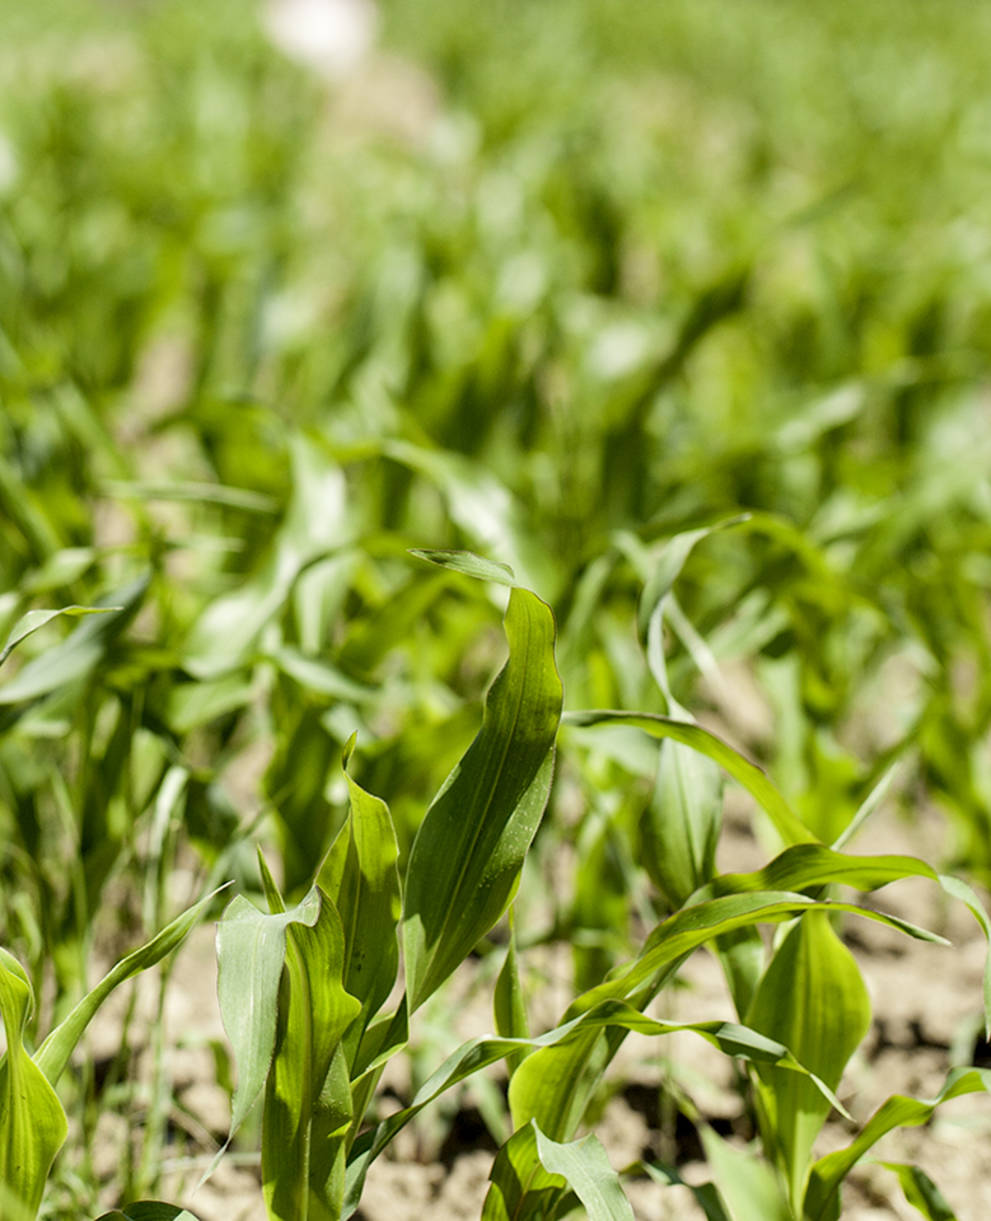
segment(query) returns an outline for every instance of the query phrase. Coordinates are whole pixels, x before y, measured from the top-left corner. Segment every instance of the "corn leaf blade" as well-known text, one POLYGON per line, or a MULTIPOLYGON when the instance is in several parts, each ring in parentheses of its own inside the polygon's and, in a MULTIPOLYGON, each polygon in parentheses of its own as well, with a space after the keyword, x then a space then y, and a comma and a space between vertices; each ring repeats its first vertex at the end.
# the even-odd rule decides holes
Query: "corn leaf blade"
POLYGON ((51 1166, 67 1135, 67 1121, 62 1106, 49 1081, 29 1055, 23 1044, 23 1032, 34 999, 28 975, 12 955, 0 948, 0 1010, 6 1037, 7 1050, 0 1064, 0 1181, 5 1202, 9 1199, 16 1216, 33 1219, 38 1211, 51 1166))
POLYGON ((849 1145, 817 1160, 812 1166, 803 1206, 803 1221, 835 1221, 840 1215, 839 1189, 848 1173, 884 1135, 898 1127, 918 1126, 927 1122, 938 1107, 953 1098, 981 1091, 991 1092, 991 1070, 959 1067, 949 1073, 942 1089, 934 1099, 922 1100, 900 1095, 892 1095, 882 1104, 849 1145))
MULTIPOLYGON (((817 911, 807 913, 786 935, 762 978, 747 1017, 748 1025, 789 1047, 797 1057, 834 1091, 849 1059, 869 1028, 871 1015, 869 997, 855 960, 832 928, 825 913, 817 911)), ((796 1212, 800 1210, 812 1146, 829 1112, 830 1103, 811 1083, 775 1067, 757 1067, 760 1100, 774 1136, 777 1156, 796 1212)))
POLYGON ((528 590, 513 588, 504 620, 510 658, 488 692, 482 726, 478 735, 433 802, 420 827, 411 850, 406 885, 403 934, 410 1010, 414 1010, 445 980, 504 912, 518 880, 519 872, 546 805, 553 769, 553 746, 560 717, 562 690, 554 661, 554 619, 548 607, 528 590))

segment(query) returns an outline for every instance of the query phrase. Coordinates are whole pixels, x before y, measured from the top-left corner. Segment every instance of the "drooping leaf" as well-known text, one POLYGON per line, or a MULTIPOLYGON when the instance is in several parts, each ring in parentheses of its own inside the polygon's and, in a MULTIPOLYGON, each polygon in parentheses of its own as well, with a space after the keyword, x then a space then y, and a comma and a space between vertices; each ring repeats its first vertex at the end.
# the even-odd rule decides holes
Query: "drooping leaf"
POLYGON ((103 614, 122 610, 122 606, 88 606, 72 605, 56 609, 41 609, 30 611, 21 617, 11 630, 4 645, 0 650, 0 664, 1 666, 16 646, 55 618, 62 616, 77 617, 93 614, 103 614))
POLYGON ((173 920, 151 940, 119 961, 47 1037, 35 1055, 35 1061, 48 1080, 54 1085, 64 1070, 74 1049, 98 1009, 117 986, 138 973, 155 965, 179 946, 194 927, 222 888, 202 899, 173 920))
POLYGON ((414 1010, 446 979, 502 914, 516 886, 522 864, 547 802, 553 765, 553 747, 560 716, 562 687, 553 661, 554 624, 550 609, 528 590, 513 588, 504 620, 510 658, 488 692, 481 730, 436 797, 418 831, 410 854, 404 901, 404 946, 410 1009, 414 1010))
MULTIPOLYGON (((900 919, 851 904, 828 901, 821 902, 786 892, 766 892, 722 897, 680 910, 657 926, 649 936, 641 954, 629 964, 616 969, 608 980, 584 993, 570 1005, 562 1020, 569 1020, 607 1000, 627 1000, 640 1009, 654 997, 693 950, 708 942, 759 923, 779 923, 811 910, 849 911, 926 940, 944 940, 900 919)), ((568 1046, 544 1048, 525 1059, 510 1081, 509 1097, 514 1120, 518 1127, 532 1117, 558 1140, 572 1136, 607 1064, 619 1046, 619 1040, 592 1030, 579 1035, 568 1046)))
MULTIPOLYGON (((392 1115, 356 1140, 348 1160, 345 1219, 359 1206, 361 1187, 370 1164, 412 1118, 448 1089, 491 1064, 521 1051, 531 1053, 534 1060, 561 1045, 562 1050, 598 1035, 602 1030, 619 1029, 656 1037, 684 1031, 694 1033, 727 1054, 756 1062, 786 1066, 792 1071, 808 1077, 808 1073, 786 1047, 739 1024, 717 1021, 690 1023, 673 1023, 652 1019, 626 1003, 614 1000, 606 1001, 543 1034, 525 1039, 484 1036, 469 1040, 454 1051, 420 1088, 408 1107, 392 1115)), ((816 1083, 830 1101, 839 1108, 838 1099, 821 1083, 816 1083)), ((533 1116, 529 1116, 517 1125, 523 1128, 533 1116)), ((512 1078, 515 1083, 522 1069, 512 1078)))
POLYGON ((747 790, 770 817, 775 828, 786 844, 814 842, 817 838, 797 817, 763 770, 740 754, 716 735, 694 724, 654 714, 607 710, 565 712, 563 724, 580 728, 610 725, 626 725, 642 729, 653 737, 672 740, 693 748, 717 763, 747 790))
POLYGON ((840 1216, 840 1188, 848 1173, 884 1135, 898 1127, 917 1126, 927 1122, 938 1107, 951 1099, 980 1091, 991 1092, 991 1070, 961 1067, 951 1070, 939 1094, 932 1100, 922 1100, 896 1094, 887 1099, 862 1128, 855 1139, 847 1146, 817 1160, 812 1167, 804 1200, 803 1221, 837 1221, 840 1216))
POLYGON ((106 607, 101 600, 94 609, 100 613, 89 613, 67 638, 26 663, 13 679, 0 686, 0 705, 11 705, 36 699, 49 694, 93 672, 105 654, 109 645, 124 629, 133 617, 148 587, 149 578, 145 576, 117 590, 106 599, 106 607))

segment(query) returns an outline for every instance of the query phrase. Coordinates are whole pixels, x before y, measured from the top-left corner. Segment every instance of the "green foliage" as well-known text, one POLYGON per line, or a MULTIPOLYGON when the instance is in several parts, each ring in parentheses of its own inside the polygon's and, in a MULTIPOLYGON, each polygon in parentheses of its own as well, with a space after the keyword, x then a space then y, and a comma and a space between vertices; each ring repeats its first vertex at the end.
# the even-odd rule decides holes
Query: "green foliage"
MULTIPOLYGON (((237 1063, 230 1145, 259 1159, 270 1216, 335 1217, 356 1211, 366 1169, 429 1104, 484 1079, 488 1126, 500 1136, 486 1214, 627 1216, 618 1179, 588 1135, 625 1038, 659 1039, 681 1025, 659 1018, 699 949, 718 957, 734 1012, 688 1025, 739 1064, 740 1115, 756 1114, 762 1154, 726 1143, 674 1093, 699 1130, 711 1178, 693 1197, 716 1221, 840 1216, 842 1182, 892 1125, 925 1123, 935 1106, 988 1082, 965 1065, 929 1103, 895 1095, 837 1152, 818 1158, 814 1138, 844 1095, 843 1070, 868 1021, 858 967, 842 939, 850 919, 936 940, 864 896, 904 878, 925 879, 991 931, 979 888, 991 879, 988 340, 991 300, 983 228, 991 16, 986 6, 748 2, 729 20, 718 0, 633 5, 615 0, 381 2, 382 48, 347 81, 325 79, 281 52, 239 0, 106 7, 40 0, 0 16, 0 924, 3 1029, 0 1207, 3 1217, 191 1217, 154 1197, 168 1160, 216 1158, 194 1123, 169 1125, 164 1023, 151 1024, 151 1080, 128 1077, 139 1026, 132 1011, 111 1068, 90 1063, 82 1036, 111 989, 174 951, 206 909, 170 914, 229 880, 235 892, 218 930, 220 1006, 237 1063), (939 859, 850 854, 854 837, 876 815, 945 818, 939 859), (122 1149, 119 1181, 101 1183, 90 1152, 101 1115, 112 1108, 140 1137, 122 1149), (572 964, 560 1020, 539 1029, 545 952, 572 964), (409 1056, 413 1085, 393 1117, 379 1113, 379 1077, 391 1056, 409 1056), (496 1034, 462 1041, 460 989, 489 990, 496 1034), (725 822, 753 811, 761 868, 726 860, 725 822), (164 927, 93 986, 89 968, 164 927)), ((925 1216, 953 1215, 920 1168, 892 1162, 892 1186, 925 1216)), ((976 1010, 991 1024, 991 958, 976 1010)), ((678 1171, 650 1165, 659 1191, 678 1171)), ((159 974, 160 1013, 175 976, 159 974)))

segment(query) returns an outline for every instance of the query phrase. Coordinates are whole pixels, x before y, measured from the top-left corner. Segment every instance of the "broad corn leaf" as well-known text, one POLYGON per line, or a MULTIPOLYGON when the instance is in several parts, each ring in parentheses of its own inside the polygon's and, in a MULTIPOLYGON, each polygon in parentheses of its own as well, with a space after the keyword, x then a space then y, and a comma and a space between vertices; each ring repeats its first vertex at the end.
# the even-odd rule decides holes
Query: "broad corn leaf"
POLYGON ((589 1221, 633 1221, 632 1209, 620 1185, 618 1176, 610 1164, 604 1148, 594 1135, 589 1135, 579 1141, 563 1143, 554 1142, 534 1125, 538 1155, 545 1170, 562 1176, 581 1202, 589 1221))
POLYGON ((537 1146, 537 1127, 532 1123, 528 1123, 516 1131, 500 1148, 489 1174, 491 1184, 483 1206, 481 1221, 523 1221, 530 1219, 556 1217, 566 1200, 567 1184, 563 1176, 552 1173, 542 1165, 537 1146))
POLYGON ((524 859, 547 803, 553 766, 553 746, 560 717, 562 690, 554 662, 554 619, 548 607, 528 590, 513 588, 504 620, 510 657, 488 692, 481 730, 427 812, 410 852, 404 907, 404 944, 410 1011, 415 1010, 447 978, 501 915, 514 891, 524 859))
MULTIPOLYGON (((808 912, 786 935, 761 980, 746 1020, 750 1026, 789 1047, 798 1059, 834 1090, 838 1085, 849 1058, 864 1037, 870 1024, 870 1006, 867 990, 854 959, 833 930, 824 911, 808 912)), ((779 1165, 787 1181, 793 1208, 800 1210, 812 1145, 831 1107, 826 1097, 810 1082, 776 1067, 757 1067, 759 1100, 772 1136, 779 1165)))
POLYGON ((102 614, 122 610, 122 606, 94 607, 73 605, 55 609, 41 609, 30 611, 21 617, 11 630, 4 644, 0 650, 0 666, 21 642, 56 618, 62 616, 76 617, 93 614, 102 614))
POLYGON ((266 1205, 272 1221, 337 1221, 344 1189, 344 1142, 351 1115, 351 1098, 346 1065, 339 1046, 343 1033, 361 1010, 361 1003, 343 988, 344 936, 340 918, 330 899, 316 886, 310 893, 313 910, 304 918, 287 923, 285 964, 278 995, 278 1015, 272 1064, 265 1083, 262 1147, 262 1177, 266 1205))
POLYGON ((650 877, 672 908, 680 907, 692 892, 712 878, 722 817, 722 784, 720 771, 711 759, 677 742, 665 741, 661 744, 655 787, 641 820, 642 861, 650 877))
POLYGON ((4 1215, 9 1214, 18 1221, 32 1221, 38 1211, 51 1165, 67 1134, 67 1121, 60 1102, 47 1078, 28 1054, 23 1044, 23 1032, 33 1001, 31 986, 25 971, 9 953, 0 948, 0 1008, 8 1049, 0 1063, 0 1185, 5 1203, 4 1215))
POLYGON ((286 926, 293 921, 314 922, 319 914, 319 898, 311 891, 298 906, 287 913, 264 914, 241 895, 232 900, 217 928, 218 989, 221 1017, 235 1055, 238 1077, 232 1105, 231 1135, 236 1131, 261 1092, 271 1064, 275 1043, 279 989, 286 952, 286 926))

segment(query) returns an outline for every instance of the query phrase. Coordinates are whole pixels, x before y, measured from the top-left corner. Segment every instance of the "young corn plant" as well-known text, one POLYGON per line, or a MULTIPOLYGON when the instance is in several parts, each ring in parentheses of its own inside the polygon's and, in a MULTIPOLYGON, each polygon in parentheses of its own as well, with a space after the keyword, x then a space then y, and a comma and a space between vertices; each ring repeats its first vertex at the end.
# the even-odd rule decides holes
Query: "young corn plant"
POLYGON ((0 1064, 0 1200, 3 1216, 11 1221, 36 1221, 53 1161, 67 1138, 67 1118, 55 1088, 89 1023, 112 991, 125 981, 156 964, 177 948, 197 923, 215 895, 208 895, 167 925, 157 936, 119 961, 32 1053, 25 1042, 25 1029, 36 1001, 27 973, 14 956, 0 947, 0 1012, 7 1046, 0 1064))
MULTIPOLYGON (((716 737, 685 718, 608 711, 566 714, 565 721, 575 733, 612 723, 636 727, 666 742, 658 782, 677 797, 654 830, 664 891, 674 911, 649 934, 638 956, 574 999, 556 1026, 534 1037, 528 1028, 513 932, 494 996, 496 1032, 456 1048, 402 1111, 368 1127, 364 1120, 384 1064, 406 1046, 411 1016, 438 990, 507 908, 548 797, 563 696, 553 658, 554 624, 549 608, 500 568, 462 553, 424 553, 439 564, 512 586, 505 622, 510 657, 487 696, 482 729, 427 811, 400 880, 395 836, 386 804, 360 788, 348 772, 353 741, 344 754, 350 813, 303 900, 288 910, 263 860, 261 866, 268 913, 237 897, 218 928, 221 1011, 240 1066, 232 1113, 232 1134, 262 1095, 262 1180, 271 1221, 347 1218, 357 1209, 367 1169, 406 1123, 441 1093, 500 1059, 510 1067, 509 1101, 514 1131, 495 1159, 483 1219, 552 1218, 582 1207, 595 1221, 633 1216, 617 1176, 595 1136, 576 1137, 607 1068, 628 1032, 657 1036, 688 1029, 751 1066, 767 1162, 758 1166, 762 1193, 790 1221, 834 1221, 843 1177, 883 1133, 938 1103, 886 1104, 845 1155, 811 1163, 811 1144, 832 1107, 846 1061, 865 1033, 868 1014, 859 970, 831 927, 830 917, 851 912, 921 938, 938 939, 904 920, 823 895, 823 887, 840 882, 866 891, 906 876, 929 876, 971 905, 988 932, 982 910, 966 889, 909 857, 851 857, 817 842, 763 773, 716 737), (713 851, 693 849, 718 837, 718 786, 685 782, 718 764, 754 795, 790 847, 757 874, 714 876, 713 851), (644 1013, 696 949, 713 944, 724 960, 739 1020, 678 1024, 644 1013), (784 924, 788 930, 766 968, 759 924, 784 924), (402 943, 406 990, 394 1010, 381 1012, 397 977, 402 943)), ((748 1221, 757 1216, 729 1151, 705 1134, 718 1184, 709 1190, 725 1218, 748 1221)), ((988 1085, 985 1073, 975 1070, 952 1076, 938 1101, 988 1085)), ((665 686, 656 648, 657 612, 647 654, 665 686)), ((670 562, 657 605, 681 566, 670 562)))

